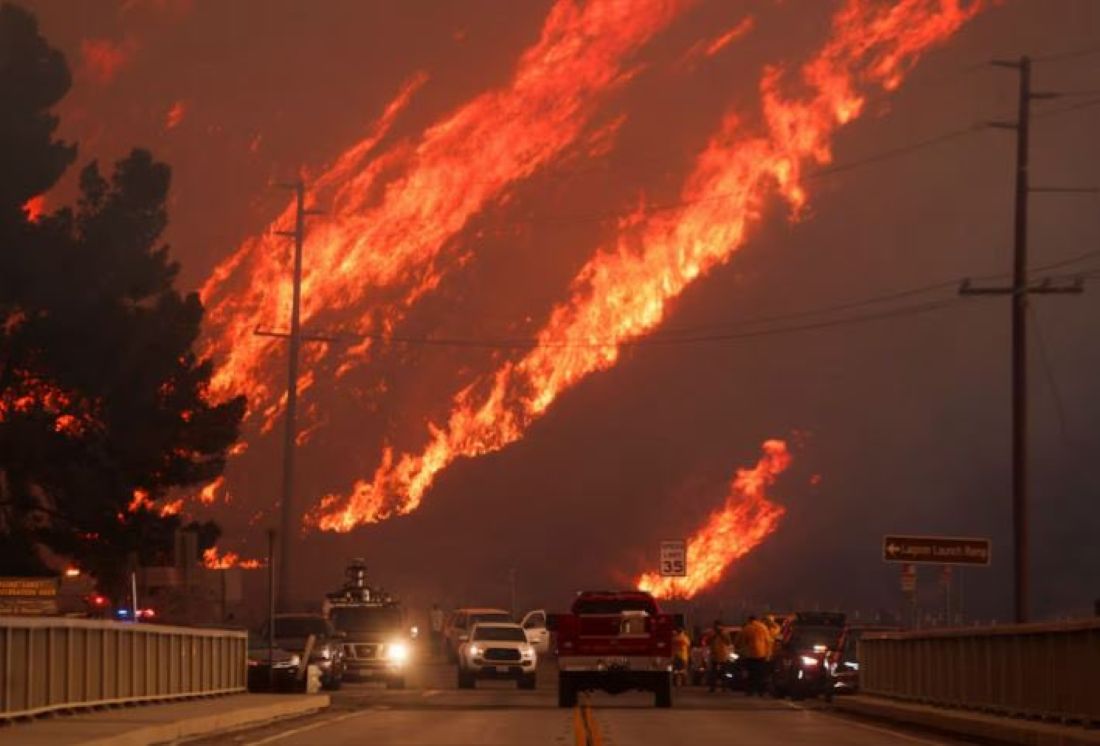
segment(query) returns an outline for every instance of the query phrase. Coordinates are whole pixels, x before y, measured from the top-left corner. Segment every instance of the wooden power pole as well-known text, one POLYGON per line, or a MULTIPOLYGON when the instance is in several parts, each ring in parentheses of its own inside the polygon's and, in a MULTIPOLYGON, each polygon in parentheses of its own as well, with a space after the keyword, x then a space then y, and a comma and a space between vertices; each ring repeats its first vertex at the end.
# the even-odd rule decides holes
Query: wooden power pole
POLYGON ((1060 284, 1047 280, 1031 285, 1028 274, 1028 197, 1032 190, 1029 183, 1030 104, 1032 100, 1057 97, 1055 93, 1036 93, 1031 90, 1031 60, 1025 55, 1017 61, 994 60, 993 65, 1016 69, 1019 74, 1018 116, 1015 122, 991 122, 992 127, 1015 130, 1017 137, 1014 230, 1014 253, 1012 283, 1009 287, 978 288, 965 281, 959 292, 965 295, 1011 295, 1012 355, 1012 515, 1013 537, 1014 615, 1016 623, 1025 623, 1029 617, 1028 444, 1028 374, 1027 325, 1028 298, 1032 294, 1082 293, 1082 283, 1060 284))

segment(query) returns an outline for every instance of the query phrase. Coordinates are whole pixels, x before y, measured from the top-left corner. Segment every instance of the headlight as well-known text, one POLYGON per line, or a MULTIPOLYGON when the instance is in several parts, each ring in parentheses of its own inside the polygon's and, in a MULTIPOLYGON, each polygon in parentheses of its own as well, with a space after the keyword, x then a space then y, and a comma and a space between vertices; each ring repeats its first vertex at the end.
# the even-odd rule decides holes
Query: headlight
POLYGON ((739 655, 737 653, 731 652, 728 657, 729 661, 733 662, 738 660, 739 659, 739 655))
POLYGON ((850 661, 843 664, 847 667, 852 670, 857 671, 859 670, 859 662, 850 661))
POLYGON ((521 648, 521 653, 524 658, 533 658, 535 654, 534 648, 529 645, 521 648))
POLYGON ((480 656, 483 652, 481 648, 475 644, 470 644, 467 649, 468 654, 472 656, 480 656))
POLYGON ((817 667, 820 663, 819 659, 812 656, 807 656, 803 655, 801 658, 801 663, 803 667, 817 667))
POLYGON ((813 652, 819 654, 827 652, 827 646, 821 644, 817 644, 813 646, 813 652))
POLYGON ((386 646, 386 656, 388 660, 397 663, 404 663, 409 658, 409 651, 407 646, 403 643, 393 643, 386 646))

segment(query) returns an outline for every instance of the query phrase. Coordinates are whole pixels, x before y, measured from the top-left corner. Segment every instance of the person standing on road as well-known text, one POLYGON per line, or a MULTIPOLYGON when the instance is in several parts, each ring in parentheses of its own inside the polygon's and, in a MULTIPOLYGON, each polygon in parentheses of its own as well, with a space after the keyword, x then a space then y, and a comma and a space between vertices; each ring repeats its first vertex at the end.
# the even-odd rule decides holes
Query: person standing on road
POLYGON ((732 644, 729 634, 724 630, 720 620, 716 620, 713 624, 708 645, 710 658, 708 670, 708 690, 712 693, 716 691, 719 680, 723 673, 728 662, 732 644))
POLYGON ((677 627, 671 640, 673 677, 673 685, 678 686, 685 686, 687 681, 686 673, 690 656, 691 641, 683 627, 677 627))
POLYGON ((770 648, 768 658, 769 662, 773 658, 781 636, 781 628, 774 614, 768 614, 762 621, 769 632, 770 638, 770 648))
POLYGON ((429 613, 430 630, 433 654, 437 656, 441 655, 443 651, 443 642, 444 614, 437 603, 434 603, 429 613))
POLYGON ((746 695, 751 696, 755 694, 762 697, 764 693, 766 666, 772 651, 772 635, 769 629, 754 616, 750 615, 738 634, 736 646, 742 656, 748 676, 746 695))

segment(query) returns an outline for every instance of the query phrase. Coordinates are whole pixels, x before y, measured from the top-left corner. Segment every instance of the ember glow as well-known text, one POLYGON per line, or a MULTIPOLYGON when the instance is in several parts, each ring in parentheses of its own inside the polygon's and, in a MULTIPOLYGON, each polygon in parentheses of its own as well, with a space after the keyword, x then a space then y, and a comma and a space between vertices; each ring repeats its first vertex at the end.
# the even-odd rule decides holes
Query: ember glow
MULTIPOLYGON (((443 252, 473 216, 504 195, 506 189, 547 166, 584 135, 601 97, 626 82, 632 53, 666 26, 689 0, 594 0, 585 3, 557 0, 548 15, 539 40, 521 56, 509 84, 479 96, 426 129, 419 137, 376 153, 376 149, 425 77, 417 76, 401 91, 366 138, 340 156, 326 172, 310 182, 311 199, 327 213, 311 219, 302 289, 302 320, 317 330, 334 323, 372 334, 388 334, 411 304, 437 286, 444 272, 461 257, 448 257, 443 252)), ((292 291, 288 240, 269 234, 249 241, 218 267, 201 292, 211 330, 210 351, 221 364, 214 382, 214 393, 246 394, 253 412, 261 412, 266 430, 281 409, 280 367, 270 363, 285 354, 281 340, 254 335, 256 327, 286 329, 292 291)), ((369 342, 342 350, 336 373, 345 374, 369 351, 369 342)), ((293 225, 293 208, 288 207, 272 227, 284 231, 293 225)))
POLYGON ((209 569, 221 570, 233 568, 250 569, 262 568, 263 564, 259 559, 243 559, 236 552, 227 551, 223 554, 219 553, 216 547, 211 547, 203 551, 203 566, 209 569))
POLYGON ((30 199, 22 206, 27 218, 31 222, 38 222, 45 214, 47 207, 45 195, 40 194, 30 199))
POLYGON ((531 351, 458 391, 444 426, 430 425, 428 442, 420 452, 398 455, 386 448, 372 478, 358 480, 347 495, 327 495, 306 521, 325 530, 341 531, 415 510, 438 473, 457 459, 491 453, 519 439, 562 393, 593 373, 615 366, 624 345, 634 342, 659 326, 674 299, 690 284, 730 259, 745 242, 749 228, 757 223, 768 199, 778 192, 797 215, 808 199, 802 178, 807 167, 831 161, 831 139, 839 128, 861 116, 868 91, 896 88, 923 52, 949 39, 981 6, 952 0, 905 0, 893 4, 848 0, 833 18, 830 37, 794 79, 779 68, 766 68, 760 84, 763 123, 757 129, 744 125, 736 112, 728 112, 695 163, 682 188, 678 207, 653 211, 641 219, 625 220, 616 242, 599 250, 573 279, 569 299, 553 308, 531 351))
POLYGON ((754 468, 739 468, 731 482, 723 507, 711 513, 703 526, 687 542, 687 577, 663 577, 655 572, 643 574, 637 581, 637 587, 661 598, 691 598, 719 582, 733 563, 748 553, 775 531, 785 511, 783 507, 769 500, 765 492, 789 466, 792 458, 783 440, 769 440, 762 443, 763 454, 754 468))
POLYGON ((94 82, 103 85, 111 82, 119 72, 129 61, 133 53, 132 44, 116 42, 109 39, 85 39, 81 44, 80 49, 82 60, 82 71, 85 76, 94 82))

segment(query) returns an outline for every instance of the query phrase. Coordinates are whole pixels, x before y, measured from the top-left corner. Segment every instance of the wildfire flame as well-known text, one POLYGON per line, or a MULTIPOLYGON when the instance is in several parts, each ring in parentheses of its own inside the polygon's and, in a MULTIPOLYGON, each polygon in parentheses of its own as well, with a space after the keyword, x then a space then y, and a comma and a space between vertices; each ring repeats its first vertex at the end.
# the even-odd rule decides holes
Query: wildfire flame
POLYGON ((785 97, 785 77, 778 68, 767 68, 761 82, 764 125, 756 135, 744 132, 736 113, 729 112, 698 158, 683 187, 680 206, 626 224, 614 245, 603 248, 576 274, 568 300, 553 309, 532 350, 461 390, 455 397, 445 426, 430 426, 429 441, 421 452, 397 456, 387 447, 372 478, 357 481, 348 495, 328 495, 306 519, 324 530, 342 531, 416 509, 437 473, 459 458, 494 452, 520 438, 530 424, 546 412, 559 395, 589 375, 615 365, 624 345, 652 331, 663 319, 670 303, 691 283, 726 261, 744 244, 749 226, 758 222, 767 197, 777 189, 797 214, 808 199, 801 180, 806 166, 831 161, 830 140, 837 130, 863 113, 864 88, 894 89, 923 52, 951 37, 981 6, 953 0, 904 0, 888 5, 867 0, 850 0, 833 17, 831 38, 800 70, 801 96, 785 97))
POLYGON ((754 468, 739 468, 730 483, 724 506, 710 515, 702 528, 689 539, 686 550, 687 577, 664 577, 654 572, 643 574, 637 581, 637 587, 661 598, 691 598, 720 581, 732 563, 748 553, 775 531, 786 509, 767 498, 766 491, 790 465, 791 457, 785 442, 781 440, 768 440, 763 443, 763 455, 754 468))
MULTIPOLYGON (((624 67, 633 52, 669 23, 690 0, 595 0, 581 4, 573 0, 557 0, 546 19, 540 39, 523 54, 508 85, 479 96, 427 129, 415 142, 404 141, 377 155, 375 150, 424 77, 416 77, 392 102, 369 136, 345 153, 311 185, 311 194, 327 213, 312 219, 302 286, 302 321, 317 326, 335 318, 366 333, 388 333, 410 305, 437 285, 447 267, 446 247, 471 219, 517 181, 528 178, 563 154, 586 130, 600 97, 630 78, 624 67)), ((253 410, 262 412, 266 431, 281 408, 281 386, 270 357, 284 355, 280 340, 254 335, 256 326, 285 327, 292 289, 286 239, 269 235, 248 241, 216 270, 201 292, 213 334, 209 349, 222 363, 212 385, 214 393, 246 394, 253 410)), ((346 373, 368 351, 370 342, 343 349, 337 374, 346 373)), ((294 208, 289 205, 272 227, 284 231, 293 226, 294 208)), ((304 379, 300 388, 308 389, 312 379, 304 379)))
POLYGON ((244 569, 258 569, 264 565, 259 559, 243 559, 235 552, 231 551, 227 551, 223 554, 219 553, 216 547, 207 548, 203 553, 203 566, 209 569, 222 570, 236 567, 244 569))

